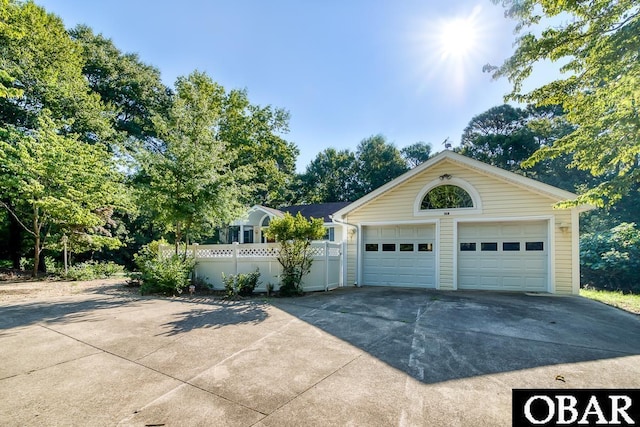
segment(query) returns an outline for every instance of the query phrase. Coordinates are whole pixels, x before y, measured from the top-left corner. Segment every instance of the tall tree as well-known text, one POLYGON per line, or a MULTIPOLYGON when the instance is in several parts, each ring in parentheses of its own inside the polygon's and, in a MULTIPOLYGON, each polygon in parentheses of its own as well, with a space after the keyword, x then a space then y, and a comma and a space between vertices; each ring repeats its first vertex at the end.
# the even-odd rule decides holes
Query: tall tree
POLYGON ((407 164, 402 157, 400 152, 393 144, 389 143, 383 135, 379 134, 362 140, 359 144, 356 153, 356 170, 358 181, 358 192, 357 197, 361 197, 392 180, 408 170, 407 164))
POLYGON ((401 154, 407 163, 409 168, 413 168, 423 163, 431 157, 432 145, 427 143, 421 142, 417 142, 401 149, 401 154))
POLYGON ((640 98, 640 9, 636 0, 565 1, 559 2, 544 0, 495 0, 506 6, 508 15, 518 20, 519 36, 515 53, 500 67, 486 66, 495 78, 506 77, 513 83, 513 90, 506 98, 520 102, 541 105, 560 104, 566 112, 567 121, 575 127, 573 131, 537 152, 528 163, 532 164, 546 158, 554 158, 564 154, 573 154, 572 165, 604 179, 601 183, 580 195, 575 203, 590 203, 601 206, 616 201, 639 181, 638 156, 640 152, 640 121, 637 116, 640 98), (538 64, 546 59, 561 64, 562 77, 528 92, 523 91, 524 83, 538 64), (555 19, 552 25, 549 19, 562 16, 562 23, 555 19))
MULTIPOLYGON (((89 145, 79 141, 75 136, 61 135, 59 126, 45 114, 40 117, 37 130, 28 132, 10 125, 0 131, 0 200, 11 199, 12 203, 0 202, 3 208, 7 210, 34 240, 34 265, 33 276, 37 274, 40 256, 47 243, 48 237, 81 232, 86 235, 99 235, 95 229, 105 225, 107 213, 117 206, 123 206, 122 201, 117 198, 124 193, 119 183, 120 176, 110 155, 102 144, 89 145)), ((101 245, 116 247, 119 243, 117 239, 102 234, 98 239, 101 245)))
POLYGON ((530 157, 540 146, 535 139, 533 134, 527 125, 528 113, 524 110, 505 104, 500 106, 493 107, 473 118, 464 130, 461 139, 460 153, 492 165, 513 171, 520 170, 522 161, 530 157))
POLYGON ((300 176, 298 203, 317 203, 347 201, 356 200, 356 187, 357 179, 354 173, 354 168, 356 159, 354 153, 348 150, 339 151, 333 148, 328 148, 321 152, 313 159, 300 176))
POLYGON ((40 114, 45 108, 54 120, 64 120, 66 124, 60 131, 67 133, 77 133, 81 139, 90 142, 99 142, 112 137, 113 133, 98 94, 92 92, 82 72, 83 60, 80 47, 70 38, 59 18, 31 2, 24 3, 13 0, 3 0, 3 11, 0 15, 0 69, 10 76, 9 89, 19 89, 20 96, 0 97, 0 123, 10 124, 26 128, 37 128, 40 114))
POLYGON ((90 89, 99 95, 101 100, 111 110, 112 126, 119 134, 119 139, 124 141, 127 149, 135 149, 136 143, 141 143, 143 148, 154 149, 157 142, 155 128, 152 119, 154 115, 166 113, 170 103, 170 90, 162 83, 159 70, 142 62, 136 54, 122 52, 108 39, 100 34, 96 35, 89 27, 81 25, 69 31, 70 36, 80 47, 83 60, 82 72, 87 79, 90 89))
POLYGON ((187 77, 179 77, 175 85, 176 94, 167 118, 156 116, 155 120, 159 137, 163 140, 162 150, 143 153, 141 157, 141 203, 166 230, 174 234, 177 253, 179 243, 212 231, 214 227, 231 221, 241 212, 240 195, 244 192, 239 183, 243 169, 230 167, 236 159, 236 152, 228 147, 227 143, 216 138, 216 131, 221 120, 225 94, 224 89, 204 73, 194 72, 187 77))
POLYGON ((225 97, 217 138, 227 143, 228 148, 237 152, 232 168, 253 169, 248 181, 240 181, 247 187, 242 200, 248 204, 278 205, 290 198, 288 193, 295 176, 295 162, 299 152, 296 146, 282 137, 288 131, 289 113, 282 109, 251 104, 245 90, 231 90, 225 97))
POLYGON ((573 127, 567 123, 564 113, 559 106, 517 108, 506 105, 493 107, 473 118, 463 132, 461 145, 457 150, 463 154, 476 159, 572 192, 579 192, 587 185, 592 184, 593 180, 588 173, 570 168, 573 158, 569 153, 551 159, 545 159, 534 165, 522 166, 530 156, 541 148, 550 146, 556 141, 572 131, 573 127))
MULTIPOLYGON (((83 61, 78 45, 71 40, 60 19, 31 2, 24 2, 13 0, 0 0, 0 127, 10 128, 14 126, 26 132, 36 132, 43 112, 60 123, 65 123, 57 130, 64 134, 77 134, 81 140, 92 143, 102 142, 113 136, 109 123, 109 115, 97 94, 92 93, 82 72, 83 61)), ((16 269, 22 252, 23 229, 15 216, 9 215, 9 239, 6 243, 16 269)), ((20 200, 12 200, 6 191, 1 202, 13 209, 19 209, 20 200)))

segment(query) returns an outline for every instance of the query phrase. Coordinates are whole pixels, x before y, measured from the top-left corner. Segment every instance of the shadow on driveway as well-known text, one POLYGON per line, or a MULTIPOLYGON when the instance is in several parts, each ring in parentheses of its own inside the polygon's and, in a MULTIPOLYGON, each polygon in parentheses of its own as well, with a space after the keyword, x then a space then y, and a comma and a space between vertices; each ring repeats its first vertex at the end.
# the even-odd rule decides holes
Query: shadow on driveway
MULTIPOLYGON (((163 333, 157 335, 172 336, 202 328, 218 328, 229 325, 256 324, 265 320, 268 316, 265 310, 265 304, 251 300, 241 301, 228 301, 206 297, 198 298, 172 298, 132 295, 124 294, 120 286, 109 286, 90 293, 88 299, 86 296, 72 300, 65 298, 49 301, 38 300, 31 302, 21 301, 2 307, 0 319, 0 337, 10 334, 7 330, 41 323, 52 324, 66 324, 84 322, 90 323, 104 320, 99 312, 112 309, 127 311, 133 309, 139 310, 140 316, 144 316, 154 302, 167 303, 177 302, 189 305, 185 310, 171 315, 172 320, 161 325, 163 333)), ((138 322, 145 322, 141 317, 138 322)))
POLYGON ((209 328, 216 329, 226 326, 244 324, 248 325, 257 324, 265 320, 268 316, 265 304, 253 301, 239 301, 213 300, 205 298, 198 298, 184 302, 197 304, 197 308, 187 310, 182 313, 174 315, 175 319, 162 325, 164 329, 169 329, 161 335, 172 336, 198 329, 205 329, 209 328))
POLYGON ((426 290, 377 288, 341 289, 326 293, 311 294, 302 298, 273 300, 275 306, 355 346, 424 383, 433 383, 476 376, 562 364, 622 357, 640 354, 640 318, 593 301, 577 297, 536 296, 517 293, 471 292, 447 292, 426 290))

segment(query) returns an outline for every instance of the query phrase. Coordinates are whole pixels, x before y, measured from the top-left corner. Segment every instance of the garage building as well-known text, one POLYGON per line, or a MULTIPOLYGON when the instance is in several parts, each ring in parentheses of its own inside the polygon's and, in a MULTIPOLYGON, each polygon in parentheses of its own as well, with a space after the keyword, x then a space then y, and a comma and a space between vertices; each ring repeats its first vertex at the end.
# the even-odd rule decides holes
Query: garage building
POLYGON ((579 213, 588 210, 588 205, 559 210, 555 207, 558 202, 575 199, 574 194, 466 157, 451 151, 444 151, 396 179, 333 214, 334 222, 342 224, 343 240, 347 241, 347 258, 344 282, 370 286, 391 286, 448 289, 515 291, 567 294, 577 294, 579 290, 579 213))

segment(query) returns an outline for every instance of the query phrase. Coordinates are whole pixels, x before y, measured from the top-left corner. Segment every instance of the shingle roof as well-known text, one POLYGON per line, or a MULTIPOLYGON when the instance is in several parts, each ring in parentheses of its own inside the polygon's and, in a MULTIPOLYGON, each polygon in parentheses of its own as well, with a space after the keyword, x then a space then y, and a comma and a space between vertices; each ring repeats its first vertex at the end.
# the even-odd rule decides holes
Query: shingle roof
POLYGON ((283 212, 287 212, 295 216, 299 212, 303 216, 308 219, 312 217, 315 218, 322 218, 326 222, 332 222, 328 215, 331 215, 350 204, 352 202, 333 202, 327 203, 301 205, 297 205, 286 207, 282 207, 278 209, 283 212))

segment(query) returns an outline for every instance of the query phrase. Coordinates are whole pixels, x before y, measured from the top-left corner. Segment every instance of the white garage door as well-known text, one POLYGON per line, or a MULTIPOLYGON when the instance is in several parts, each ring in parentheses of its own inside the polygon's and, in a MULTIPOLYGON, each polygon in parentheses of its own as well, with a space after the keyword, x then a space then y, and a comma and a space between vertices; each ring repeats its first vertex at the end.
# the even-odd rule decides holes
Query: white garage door
POLYGON ((534 222, 472 223, 460 223, 458 230, 458 289, 508 290, 519 291, 548 291, 548 254, 547 221, 534 222))
POLYGON ((403 225, 401 226, 367 226, 363 228, 364 245, 363 266, 363 284, 374 286, 390 286, 435 288, 435 225, 417 225, 413 226, 403 225))

